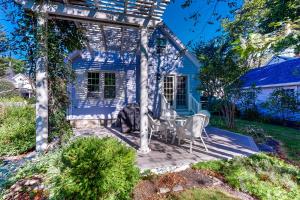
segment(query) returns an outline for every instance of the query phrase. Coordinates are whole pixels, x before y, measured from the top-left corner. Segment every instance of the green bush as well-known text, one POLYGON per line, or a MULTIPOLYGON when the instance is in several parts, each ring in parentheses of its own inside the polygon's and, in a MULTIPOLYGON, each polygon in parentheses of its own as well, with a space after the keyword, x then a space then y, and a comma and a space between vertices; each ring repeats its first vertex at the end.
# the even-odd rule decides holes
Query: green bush
POLYGON ((10 97, 19 96, 19 92, 16 90, 15 89, 14 84, 9 81, 1 79, 0 80, 0 88, 1 94, 0 92, 0 97, 10 97))
POLYGON ((108 138, 101 139, 94 137, 90 137, 88 138, 80 138, 63 149, 61 156, 61 164, 60 168, 61 172, 55 183, 57 190, 55 195, 57 199, 108 199, 115 200, 130 199, 130 195, 133 188, 139 178, 139 174, 138 170, 135 166, 135 154, 133 150, 123 145, 114 139, 108 138))
POLYGON ((284 200, 298 200, 300 196, 300 171, 298 167, 288 164, 281 160, 275 157, 269 156, 265 154, 259 154, 244 158, 238 157, 228 161, 220 161, 223 163, 216 163, 214 160, 207 163, 197 163, 193 168, 214 170, 222 174, 228 183, 235 188, 253 195, 259 199, 266 200, 275 200, 279 199, 284 200))
POLYGON ((34 108, 27 106, 22 107, 12 107, 0 108, 0 156, 6 156, 17 155, 27 151, 35 146, 35 113, 34 108))

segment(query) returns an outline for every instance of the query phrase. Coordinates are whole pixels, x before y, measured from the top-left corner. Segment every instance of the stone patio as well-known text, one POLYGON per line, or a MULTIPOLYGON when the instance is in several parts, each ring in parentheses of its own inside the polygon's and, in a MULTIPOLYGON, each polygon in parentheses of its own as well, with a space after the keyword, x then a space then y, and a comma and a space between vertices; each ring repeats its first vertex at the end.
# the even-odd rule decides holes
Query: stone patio
MULTIPOLYGON (((165 140, 153 137, 150 146, 151 152, 147 154, 142 154, 137 151, 137 164, 142 171, 149 169, 150 170, 157 173, 163 173, 169 171, 179 171, 188 168, 190 164, 202 161, 221 159, 230 159, 236 156, 248 156, 259 151, 255 143, 251 137, 212 127, 208 127, 207 130, 210 138, 203 138, 206 144, 209 152, 206 152, 201 142, 196 141, 193 147, 193 153, 189 153, 189 140, 178 147, 176 140, 175 144, 166 143, 165 140)), ((95 136, 103 137, 107 136, 116 138, 128 145, 138 150, 139 146, 139 133, 125 134, 122 133, 116 129, 107 127, 100 127, 97 129, 74 129, 75 137, 97 135, 95 136)), ((171 138, 167 141, 170 142, 171 138)))

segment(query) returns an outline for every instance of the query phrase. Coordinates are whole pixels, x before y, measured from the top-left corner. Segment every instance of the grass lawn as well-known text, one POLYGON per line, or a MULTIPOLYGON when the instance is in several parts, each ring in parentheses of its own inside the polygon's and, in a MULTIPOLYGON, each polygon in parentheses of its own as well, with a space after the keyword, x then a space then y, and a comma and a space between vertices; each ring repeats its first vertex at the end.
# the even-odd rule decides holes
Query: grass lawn
POLYGON ((275 157, 269 156, 265 154, 259 154, 248 157, 237 157, 227 161, 223 160, 203 162, 197 163, 192 167, 196 169, 208 170, 216 172, 222 175, 228 184, 234 188, 250 194, 261 200, 299 200, 300 194, 300 171, 298 167, 288 164, 281 160, 275 157))
POLYGON ((236 125, 234 129, 229 129, 226 127, 224 122, 220 117, 216 116, 212 116, 211 119, 210 124, 213 126, 220 128, 229 130, 235 132, 249 135, 248 130, 250 129, 247 127, 255 127, 255 128, 263 130, 264 134, 268 136, 272 136, 274 139, 278 140, 282 143, 283 147, 288 159, 294 161, 298 164, 300 164, 300 130, 295 129, 282 126, 275 125, 263 123, 259 122, 236 119, 235 124, 236 125))
POLYGON ((194 189, 187 190, 185 191, 177 194, 173 194, 171 195, 166 199, 171 200, 238 200, 225 192, 217 189, 209 188, 196 188, 194 189))

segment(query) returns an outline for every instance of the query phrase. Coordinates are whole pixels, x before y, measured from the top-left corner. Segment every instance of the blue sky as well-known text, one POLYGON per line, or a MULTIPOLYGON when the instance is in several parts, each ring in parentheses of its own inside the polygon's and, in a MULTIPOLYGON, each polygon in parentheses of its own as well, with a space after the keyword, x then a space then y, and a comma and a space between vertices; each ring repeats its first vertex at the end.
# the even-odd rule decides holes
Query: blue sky
MULTIPOLYGON (((221 34, 215 31, 220 28, 220 23, 216 22, 213 24, 208 24, 207 21, 214 21, 213 12, 218 13, 224 16, 229 15, 229 9, 227 5, 223 2, 219 0, 209 0, 211 3, 207 3, 208 0, 194 0, 192 4, 189 8, 185 9, 181 8, 181 5, 184 0, 175 0, 175 3, 170 3, 165 12, 163 19, 167 25, 184 44, 188 44, 189 41, 196 43, 200 41, 206 41, 221 34), (184 20, 187 18, 192 14, 193 14, 195 10, 200 10, 200 18, 199 23, 194 26, 192 20, 184 20)), ((0 22, 4 27, 5 31, 9 32, 13 30, 13 25, 6 21, 5 12, 0 8, 0 22)))

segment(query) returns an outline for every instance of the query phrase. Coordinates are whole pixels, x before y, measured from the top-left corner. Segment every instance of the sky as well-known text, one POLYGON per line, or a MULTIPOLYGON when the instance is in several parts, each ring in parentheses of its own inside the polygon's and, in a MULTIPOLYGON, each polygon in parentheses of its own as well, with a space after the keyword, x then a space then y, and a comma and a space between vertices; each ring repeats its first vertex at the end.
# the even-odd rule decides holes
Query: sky
MULTIPOLYGON (((227 4, 219 0, 193 0, 191 6, 188 8, 184 9, 180 6, 185 0, 175 0, 169 4, 164 14, 163 19, 165 23, 186 46, 191 42, 195 44, 200 41, 207 41, 221 34, 221 32, 216 31, 221 27, 220 23, 215 21, 214 18, 215 18, 214 13, 222 14, 221 15, 226 17, 229 13, 229 9, 227 4), (195 11, 199 9, 200 17, 197 24, 195 26, 193 20, 188 19, 195 11), (214 24, 209 24, 208 21, 214 21, 214 24)), ((8 33, 12 31, 15 25, 8 22, 5 16, 5 11, 2 9, 0 9, 0 24, 4 25, 4 30, 8 33)), ((15 57, 19 57, 16 54, 15 57)))

